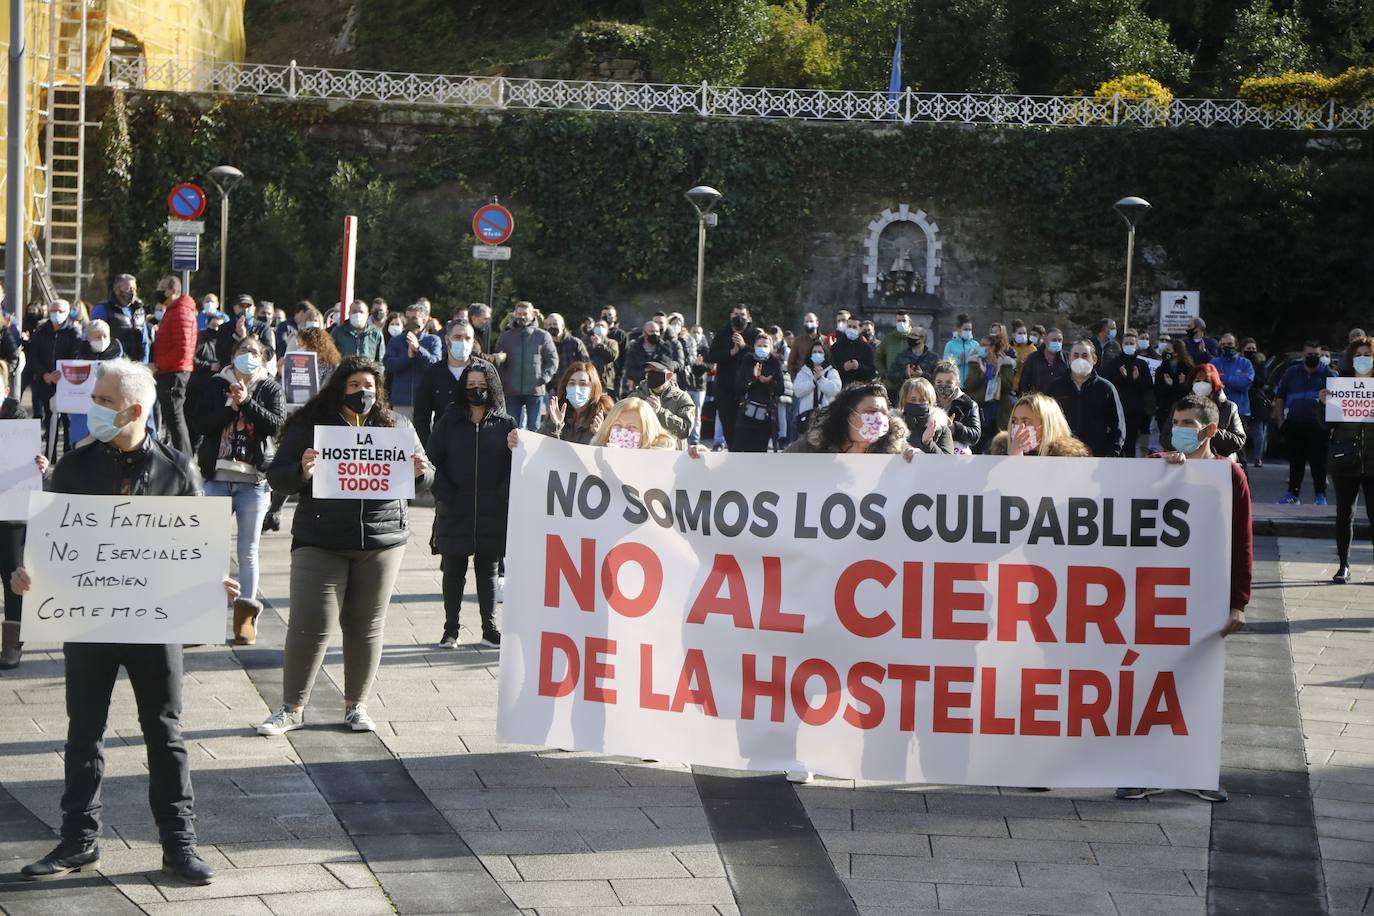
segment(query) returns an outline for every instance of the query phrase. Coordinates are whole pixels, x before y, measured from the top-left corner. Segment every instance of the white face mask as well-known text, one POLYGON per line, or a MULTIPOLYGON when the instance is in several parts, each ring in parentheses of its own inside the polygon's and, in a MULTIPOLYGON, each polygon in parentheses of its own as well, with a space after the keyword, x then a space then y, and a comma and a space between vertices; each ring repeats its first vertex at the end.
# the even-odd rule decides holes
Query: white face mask
POLYGON ((349 314, 349 323, 353 328, 358 329, 363 328, 367 321, 367 317, 366 313, 357 312, 349 314))
POLYGON ((1200 381, 1193 383, 1192 388, 1193 393, 1200 397, 1209 397, 1213 391, 1213 387, 1211 383, 1200 381))
POLYGON ((102 353, 109 347, 109 340, 104 338, 93 338, 88 338, 88 344, 92 352, 97 353, 102 353))
POLYGON ((1092 365, 1091 361, 1082 357, 1071 360, 1070 366, 1072 373, 1078 376, 1086 376, 1092 371, 1092 365))
POLYGON ((312 320, 308 320, 304 322, 304 329, 318 329, 320 326, 320 322, 312 320))

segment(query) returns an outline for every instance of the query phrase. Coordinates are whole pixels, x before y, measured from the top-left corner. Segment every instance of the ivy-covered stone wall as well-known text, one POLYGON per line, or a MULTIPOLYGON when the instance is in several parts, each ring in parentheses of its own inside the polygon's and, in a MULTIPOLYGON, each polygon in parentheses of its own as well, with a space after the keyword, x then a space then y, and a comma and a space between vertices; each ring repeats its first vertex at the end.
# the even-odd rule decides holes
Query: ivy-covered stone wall
MULTIPOLYGON (((1012 314, 1075 323, 1120 310, 1126 234, 1110 203, 1131 193, 1155 204, 1138 235, 1137 294, 1144 308, 1160 288, 1199 288, 1212 326, 1231 324, 1273 341, 1372 320, 1374 169, 1368 136, 1248 130, 991 129, 986 127, 821 125, 592 114, 456 112, 266 101, 244 102, 131 94, 109 96, 99 142, 91 147, 89 205, 109 274, 132 269, 148 286, 170 261, 164 197, 171 186, 227 161, 248 175, 233 199, 228 287, 286 304, 305 297, 326 305, 337 299, 340 223, 345 212, 361 217, 357 291, 398 303, 425 294, 442 309, 485 298, 485 267, 471 258, 470 214, 494 194, 516 214, 515 259, 498 269, 498 308, 518 297, 576 316, 611 301, 632 317, 660 304, 686 309, 693 299, 696 218, 681 192, 700 182, 725 193, 708 247, 707 324, 717 322, 731 302, 748 301, 766 319, 793 322, 802 309, 858 304, 867 224, 884 208, 907 202, 939 223, 946 254, 940 293, 952 309, 967 309, 984 319, 1012 314)), ((218 234, 207 232, 197 294, 217 284, 218 234)))

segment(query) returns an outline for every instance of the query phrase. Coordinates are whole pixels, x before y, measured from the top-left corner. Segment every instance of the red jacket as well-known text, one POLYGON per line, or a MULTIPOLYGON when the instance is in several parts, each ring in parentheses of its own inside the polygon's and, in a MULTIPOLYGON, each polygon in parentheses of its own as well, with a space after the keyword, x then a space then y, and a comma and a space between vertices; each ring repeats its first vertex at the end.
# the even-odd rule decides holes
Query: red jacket
MULTIPOLYGON (((1248 479, 1239 465, 1228 457, 1214 454, 1213 459, 1226 461, 1230 464, 1232 490, 1230 596, 1229 609, 1245 609, 1251 597, 1252 585, 1253 555, 1252 504, 1248 479)), ((1151 458, 1162 458, 1165 453, 1152 453, 1151 458)))
POLYGON ((152 361, 156 367, 156 374, 191 372, 194 367, 193 361, 197 340, 197 325, 195 300, 187 295, 183 295, 166 306, 152 347, 152 361))

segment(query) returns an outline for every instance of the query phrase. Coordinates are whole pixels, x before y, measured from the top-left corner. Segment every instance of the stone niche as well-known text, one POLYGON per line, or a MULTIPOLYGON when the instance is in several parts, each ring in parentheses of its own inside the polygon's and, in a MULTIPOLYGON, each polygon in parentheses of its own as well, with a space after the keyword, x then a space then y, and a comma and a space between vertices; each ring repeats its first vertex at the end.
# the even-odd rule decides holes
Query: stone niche
POLYGON ((935 328, 944 309, 940 289, 943 271, 943 243, 939 237, 939 225, 922 209, 913 210, 910 204, 902 203, 896 209, 888 208, 868 223, 864 244, 862 285, 864 293, 863 312, 874 317, 900 310, 908 312, 916 324, 935 328), (884 283, 885 277, 896 269, 913 274, 910 290, 900 294, 890 294, 891 286, 884 283))

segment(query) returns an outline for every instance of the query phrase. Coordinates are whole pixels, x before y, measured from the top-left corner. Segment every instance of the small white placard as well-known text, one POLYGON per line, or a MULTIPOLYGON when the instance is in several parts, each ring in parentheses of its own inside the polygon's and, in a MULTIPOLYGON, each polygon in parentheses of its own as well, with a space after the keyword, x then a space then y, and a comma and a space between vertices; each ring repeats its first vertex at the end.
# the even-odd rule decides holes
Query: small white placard
POLYGON ((314 448, 320 453, 314 470, 312 494, 316 499, 363 499, 382 500, 413 499, 415 495, 415 470, 412 462, 415 434, 411 427, 344 427, 319 425, 315 427, 314 448))

